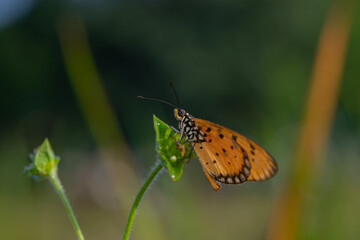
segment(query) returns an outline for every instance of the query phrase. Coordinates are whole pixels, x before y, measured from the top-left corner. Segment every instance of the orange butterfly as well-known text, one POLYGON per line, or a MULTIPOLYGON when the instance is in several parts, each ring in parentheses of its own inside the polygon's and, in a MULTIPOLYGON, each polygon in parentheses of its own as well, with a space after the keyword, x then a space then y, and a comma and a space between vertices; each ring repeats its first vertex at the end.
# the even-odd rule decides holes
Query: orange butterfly
MULTIPOLYGON (((195 152, 199 159, 205 174, 210 183, 215 191, 221 189, 221 183, 230 184, 240 184, 249 181, 260 181, 268 179, 274 176, 278 169, 277 165, 273 157, 265 150, 251 140, 232 130, 211 122, 193 117, 183 109, 175 106, 165 101, 151 98, 145 98, 140 96, 137 98, 162 102, 174 107, 174 115, 179 124, 180 139, 185 136, 185 140, 191 143, 195 152)), ((173 87, 177 99, 177 94, 173 87)))

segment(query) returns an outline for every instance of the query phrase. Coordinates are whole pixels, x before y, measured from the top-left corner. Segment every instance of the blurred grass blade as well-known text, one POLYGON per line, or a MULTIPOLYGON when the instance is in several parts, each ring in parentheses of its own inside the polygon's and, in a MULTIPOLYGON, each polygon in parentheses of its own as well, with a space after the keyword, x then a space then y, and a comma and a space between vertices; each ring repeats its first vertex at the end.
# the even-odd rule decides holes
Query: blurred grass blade
POLYGON ((123 138, 122 132, 117 123, 117 120, 113 110, 110 105, 104 88, 98 75, 94 61, 92 57, 87 37, 86 30, 82 22, 79 18, 73 16, 71 17, 67 16, 59 25, 59 36, 64 60, 67 71, 69 75, 69 79, 80 109, 82 112, 85 120, 96 143, 102 160, 111 179, 123 208, 127 209, 129 204, 131 204, 131 200, 124 196, 125 192, 131 191, 130 189, 136 188, 136 179, 135 174, 131 165, 131 159, 129 151, 123 138), (123 182, 128 184, 120 186, 123 182))
MULTIPOLYGON (((70 82, 80 109, 96 143, 102 160, 110 177, 113 186, 118 198, 121 208, 124 212, 129 209, 132 203, 131 193, 135 190, 140 182, 135 174, 131 155, 123 136, 121 129, 117 123, 115 114, 107 97, 106 92, 102 84, 92 56, 85 27, 82 21, 78 16, 66 15, 61 18, 58 25, 58 33, 61 47, 66 69, 69 75, 70 82)), ((142 209, 143 213, 142 216, 152 216, 151 220, 147 224, 152 228, 155 239, 165 239, 159 220, 157 218, 152 206, 148 203, 144 203, 142 209)))
POLYGON ((319 40, 309 88, 309 92, 305 107, 305 116, 300 130, 300 134, 294 158, 295 162, 294 168, 290 180, 284 190, 279 194, 274 208, 268 233, 267 239, 272 240, 285 240, 296 239, 301 225, 299 220, 306 204, 305 196, 310 190, 310 183, 316 181, 316 177, 323 163, 322 158, 329 136, 332 125, 342 78, 345 57, 350 33, 350 29, 352 17, 352 1, 335 1, 330 10, 324 25, 319 40))

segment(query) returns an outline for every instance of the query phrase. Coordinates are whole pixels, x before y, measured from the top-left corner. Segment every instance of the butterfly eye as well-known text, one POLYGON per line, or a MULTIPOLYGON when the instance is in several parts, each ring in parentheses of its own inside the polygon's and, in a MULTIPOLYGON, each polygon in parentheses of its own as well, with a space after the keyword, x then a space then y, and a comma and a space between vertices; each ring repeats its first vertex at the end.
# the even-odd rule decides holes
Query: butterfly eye
POLYGON ((185 115, 185 110, 183 109, 179 109, 179 116, 182 117, 185 115))
POLYGON ((175 108, 174 111, 175 118, 179 121, 181 121, 185 114, 185 111, 183 109, 179 108, 175 108))

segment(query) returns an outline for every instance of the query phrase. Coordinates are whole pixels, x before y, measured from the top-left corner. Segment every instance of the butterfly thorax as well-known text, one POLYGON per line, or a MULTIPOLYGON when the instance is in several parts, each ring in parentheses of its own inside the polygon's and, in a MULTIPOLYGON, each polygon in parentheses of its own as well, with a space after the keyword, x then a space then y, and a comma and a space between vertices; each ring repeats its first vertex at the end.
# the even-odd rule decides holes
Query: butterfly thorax
POLYGON ((196 126, 195 122, 192 116, 183 109, 179 108, 177 110, 177 107, 174 111, 175 118, 176 118, 179 124, 180 135, 180 139, 185 136, 185 140, 189 142, 200 143, 205 141, 204 136, 205 135, 198 126, 196 126))

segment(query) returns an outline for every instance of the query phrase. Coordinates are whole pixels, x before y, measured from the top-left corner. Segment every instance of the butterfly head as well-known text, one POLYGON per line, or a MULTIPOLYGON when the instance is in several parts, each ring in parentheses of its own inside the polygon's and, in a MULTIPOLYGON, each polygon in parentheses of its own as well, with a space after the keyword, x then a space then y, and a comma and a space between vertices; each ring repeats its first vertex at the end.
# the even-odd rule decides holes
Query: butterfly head
POLYGON ((181 121, 184 117, 186 113, 186 111, 184 109, 180 108, 175 108, 174 111, 174 115, 177 121, 181 121))

